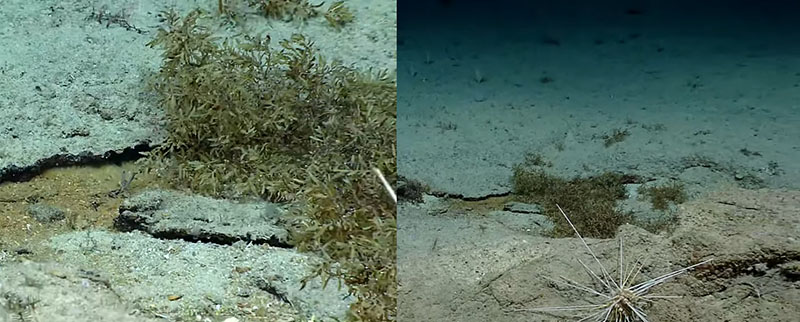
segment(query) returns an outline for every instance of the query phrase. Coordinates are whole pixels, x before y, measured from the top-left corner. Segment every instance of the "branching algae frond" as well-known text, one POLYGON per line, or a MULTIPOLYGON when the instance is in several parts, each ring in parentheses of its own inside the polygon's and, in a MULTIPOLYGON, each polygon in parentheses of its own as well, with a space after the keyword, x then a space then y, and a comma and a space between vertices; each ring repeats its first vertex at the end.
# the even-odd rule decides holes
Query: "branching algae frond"
POLYGON ((319 14, 318 9, 325 3, 313 4, 310 3, 306 0, 248 0, 250 6, 256 8, 267 17, 288 21, 298 21, 303 22, 319 14))
POLYGON ((226 197, 254 196, 275 201, 296 200, 299 205, 291 217, 293 243, 300 249, 322 253, 328 259, 309 278, 319 276, 327 283, 330 277, 341 278, 358 300, 351 309, 353 319, 369 321, 389 321, 396 317, 396 206, 372 171, 377 167, 392 185, 396 185, 396 86, 393 75, 383 72, 363 72, 339 63, 325 61, 315 50, 312 42, 299 34, 280 42, 280 50, 270 49, 270 37, 258 36, 220 40, 198 22, 202 12, 195 11, 182 18, 173 12, 162 13, 166 25, 148 45, 163 48, 164 65, 151 83, 158 94, 168 120, 168 139, 149 158, 151 168, 165 170, 175 184, 208 195, 226 197))
POLYGON ((354 20, 354 16, 348 8, 344 6, 344 1, 337 1, 332 4, 326 12, 324 16, 327 21, 328 21, 329 25, 338 30, 342 28, 346 24, 351 22, 354 20))

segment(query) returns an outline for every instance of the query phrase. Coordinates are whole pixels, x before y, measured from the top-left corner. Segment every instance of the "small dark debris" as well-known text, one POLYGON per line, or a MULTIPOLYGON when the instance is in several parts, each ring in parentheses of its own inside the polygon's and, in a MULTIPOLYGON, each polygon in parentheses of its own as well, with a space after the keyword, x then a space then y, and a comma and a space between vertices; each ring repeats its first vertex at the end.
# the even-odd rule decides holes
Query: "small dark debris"
POLYGON ((774 176, 779 175, 781 175, 785 173, 781 168, 777 161, 769 161, 768 164, 766 171, 769 174, 774 176))
POLYGON ((625 11, 625 13, 626 15, 637 16, 643 15, 644 13, 645 12, 641 9, 637 8, 630 8, 625 11))
POLYGON ((134 31, 142 35, 145 31, 129 23, 127 20, 130 16, 130 12, 123 10, 116 13, 111 13, 105 5, 97 9, 93 9, 92 13, 87 18, 87 20, 94 20, 101 24, 105 23, 105 27, 108 28, 112 25, 116 25, 126 29, 128 31, 134 31))
POLYGON ((448 131, 453 131, 457 130, 458 127, 456 123, 439 121, 435 127, 441 130, 441 132, 448 131))
POLYGON ((604 146, 609 147, 617 143, 624 141, 631 133, 626 129, 623 130, 619 129, 614 129, 611 134, 603 135, 602 137, 604 140, 604 146))
POLYGON ((402 201, 407 201, 413 203, 419 203, 423 202, 423 195, 427 193, 428 189, 424 184, 417 180, 412 179, 408 179, 401 177, 398 185, 397 192, 398 198, 402 201))
POLYGON ((624 184, 641 184, 647 181, 646 179, 640 176, 633 174, 622 174, 620 179, 623 185, 624 184))
POLYGON ((743 148, 739 150, 742 154, 749 157, 752 156, 762 156, 762 154, 760 152, 748 150, 747 148, 743 148))
POLYGON ((560 46, 561 44, 560 40, 552 36, 546 35, 541 38, 541 43, 547 45, 556 46, 560 46))

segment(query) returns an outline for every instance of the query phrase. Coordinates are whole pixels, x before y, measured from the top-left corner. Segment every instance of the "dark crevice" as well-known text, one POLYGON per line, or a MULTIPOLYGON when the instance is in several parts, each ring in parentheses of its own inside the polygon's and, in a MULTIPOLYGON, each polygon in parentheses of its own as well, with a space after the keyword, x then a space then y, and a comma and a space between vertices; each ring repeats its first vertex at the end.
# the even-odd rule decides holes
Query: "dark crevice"
MULTIPOLYGON (((465 201, 484 201, 492 198, 508 196, 512 194, 511 190, 504 192, 495 193, 474 197, 466 197, 462 194, 450 193, 443 191, 432 190, 427 193, 433 196, 441 198, 457 199, 465 201)), ((620 184, 640 184, 654 180, 654 179, 644 177, 639 175, 633 174, 620 173, 620 184)))
POLYGON ((146 217, 132 216, 118 216, 114 221, 114 226, 118 231, 127 232, 135 230, 144 232, 156 238, 172 240, 182 240, 190 242, 203 242, 224 245, 231 245, 239 241, 243 241, 257 245, 261 245, 265 244, 273 247, 284 248, 293 248, 294 246, 274 235, 267 237, 248 236, 245 238, 225 234, 206 231, 199 231, 188 228, 182 229, 171 229, 161 230, 157 232, 151 232, 147 224, 142 221, 146 217))
POLYGON ((498 197, 504 197, 509 196, 512 192, 506 192, 491 194, 475 197, 466 197, 461 194, 457 194, 449 193, 441 191, 431 191, 430 194, 437 197, 441 198, 458 199, 465 201, 482 201, 498 197))
POLYGON ((39 160, 32 165, 23 167, 12 165, 0 170, 0 182, 23 182, 28 181, 47 170, 54 168, 81 165, 94 166, 92 165, 117 164, 125 162, 137 160, 144 157, 142 152, 147 152, 152 150, 156 147, 147 142, 140 142, 133 146, 118 150, 105 152, 101 155, 93 154, 86 152, 78 154, 57 154, 50 157, 39 160))
POLYGON ((282 301, 283 302, 292 305, 292 303, 288 300, 287 295, 277 290, 277 288, 269 284, 264 283, 266 284, 262 285, 261 289, 268 293, 273 295, 282 301))
POLYGON ((782 251, 775 251, 773 252, 764 252, 759 254, 745 255, 739 258, 725 260, 725 259, 715 260, 708 264, 708 268, 703 269, 699 275, 702 277, 708 277, 712 276, 718 278, 724 278, 728 279, 743 276, 751 275, 755 276, 758 271, 753 269, 757 264, 765 264, 767 268, 772 269, 791 262, 800 261, 800 252, 782 251))
POLYGON ((239 241, 243 241, 257 245, 267 245, 280 248, 293 248, 293 245, 281 240, 275 236, 271 236, 268 238, 250 238, 246 239, 234 237, 225 234, 205 233, 195 233, 191 234, 184 230, 167 230, 152 234, 153 237, 161 239, 177 239, 192 242, 199 242, 212 243, 222 245, 231 245, 239 241))
POLYGON ((287 294, 274 285, 267 279, 262 277, 262 278, 257 279, 255 283, 258 288, 274 296, 279 299, 279 300, 292 306, 294 305, 289 299, 287 294))

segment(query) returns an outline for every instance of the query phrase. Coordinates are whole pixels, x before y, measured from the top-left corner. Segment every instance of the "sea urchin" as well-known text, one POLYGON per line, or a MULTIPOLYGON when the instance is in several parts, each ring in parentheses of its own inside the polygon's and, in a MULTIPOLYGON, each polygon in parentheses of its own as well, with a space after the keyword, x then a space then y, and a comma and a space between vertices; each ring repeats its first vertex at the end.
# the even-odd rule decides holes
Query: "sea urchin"
POLYGON ((642 308, 642 304, 661 299, 677 298, 681 296, 659 295, 653 295, 649 294, 650 289, 690 270, 713 260, 712 258, 640 283, 634 284, 644 265, 638 260, 627 270, 624 264, 623 245, 621 237, 619 244, 619 280, 612 278, 608 271, 600 262, 595 254, 585 241, 561 207, 556 205, 582 243, 591 255, 600 270, 596 272, 579 259, 580 263, 593 280, 600 284, 599 289, 578 283, 560 275, 561 281, 552 280, 559 283, 563 283, 572 288, 583 291, 600 298, 600 302, 596 304, 569 306, 546 307, 527 309, 516 309, 512 311, 539 312, 549 312, 564 311, 587 312, 578 322, 590 321, 599 322, 649 322, 647 315, 642 308))

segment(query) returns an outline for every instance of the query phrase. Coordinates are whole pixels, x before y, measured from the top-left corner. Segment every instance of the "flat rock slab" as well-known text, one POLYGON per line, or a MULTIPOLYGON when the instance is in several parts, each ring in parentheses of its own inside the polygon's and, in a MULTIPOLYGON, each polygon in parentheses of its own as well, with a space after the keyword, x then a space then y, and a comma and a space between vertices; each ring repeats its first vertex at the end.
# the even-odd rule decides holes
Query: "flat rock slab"
POLYGON ((313 316, 319 321, 343 320, 354 298, 348 296, 346 288, 337 289, 338 280, 334 277, 324 289, 319 278, 312 279, 301 289, 303 278, 311 274, 320 259, 312 255, 300 253, 293 249, 286 249, 240 242, 230 246, 180 240, 161 240, 140 232, 118 233, 97 230, 73 232, 55 236, 49 240, 49 248, 60 255, 60 260, 79 270, 89 286, 80 290, 88 293, 97 288, 109 290, 124 303, 132 303, 145 313, 156 312, 173 320, 194 320, 195 312, 215 312, 216 316, 258 317, 264 320, 286 322, 309 319, 313 316), (249 312, 254 307, 261 308, 254 313, 249 312))
POLYGON ((276 203, 260 202, 240 203, 164 190, 149 190, 125 200, 120 207, 120 214, 114 221, 115 228, 124 231, 140 230, 158 238, 211 242, 219 244, 232 244, 238 241, 251 242, 257 244, 267 244, 278 247, 289 247, 287 230, 278 223, 284 212, 276 203))
POLYGON ((87 278, 86 271, 56 263, 40 263, 29 261, 0 264, 0 294, 4 294, 0 301, 0 322, 25 321, 80 322, 107 321, 132 322, 155 322, 164 320, 154 317, 150 318, 134 314, 131 305, 114 294, 114 291, 102 285, 102 280, 92 281, 87 278))
MULTIPOLYGON (((147 93, 142 80, 161 64, 159 51, 145 47, 152 35, 114 26, 108 28, 103 24, 88 19, 93 7, 84 5, 52 6, 43 2, 10 1, 7 10, 0 11, 0 19, 9 23, 0 27, 0 61, 4 62, 0 70, 0 121, 0 181, 24 181, 48 168, 101 161, 118 154, 126 153, 136 146, 147 146, 161 143, 165 137, 163 111, 159 108, 153 95, 147 93), (40 13, 48 11, 46 19, 40 13)), ((142 11, 132 16, 131 23, 145 27, 142 11)), ((114 6, 108 10, 118 11, 122 8, 114 6)), ((147 25, 156 17, 148 17, 147 25)))
MULTIPOLYGON (((193 2, 169 4, 158 2, 121 3, 110 1, 54 5, 46 2, 19 0, 8 0, 0 13, 0 49, 0 147, 0 181, 24 181, 48 168, 99 161, 137 146, 151 146, 161 144, 166 137, 165 116, 154 93, 145 85, 162 64, 162 51, 147 46, 162 25, 158 13, 172 7, 183 14, 199 6, 193 2), (122 17, 122 21, 109 21, 109 16, 122 17)), ((302 24, 272 20, 255 15, 247 15, 247 32, 260 33, 267 31, 273 40, 273 48, 280 48, 277 40, 288 39, 295 33, 305 34, 325 56, 364 68, 395 69, 396 55, 396 1, 357 0, 346 3, 358 16, 345 32, 336 32, 321 15, 302 24)), ((201 9, 216 10, 216 2, 200 5, 201 9)), ((223 36, 229 36, 245 30, 230 28, 223 36)), ((219 21, 210 21, 213 27, 219 21)))
MULTIPOLYGON (((652 320, 669 322, 686 321, 737 321, 746 315, 748 321, 796 321, 800 311, 797 268, 800 264, 800 191, 764 190, 757 191, 733 188, 715 192, 680 206, 679 220, 672 231, 655 235, 632 225, 621 226, 615 239, 586 239, 587 244, 613 276, 617 276, 621 250, 619 240, 625 245, 622 261, 629 268, 639 260, 644 266, 635 281, 639 283, 713 257, 710 263, 653 288, 651 295, 675 295, 683 297, 663 301, 657 300, 645 309, 652 320)), ((398 246, 399 282, 398 321, 573 321, 589 315, 572 312, 554 312, 550 315, 524 310, 528 309, 597 303, 592 295, 551 281, 562 276, 582 285, 595 286, 579 261, 580 259, 596 272, 600 270, 582 243, 575 238, 555 239, 528 235, 500 226, 488 226, 481 235, 473 234, 461 238, 489 236, 483 239, 452 242, 447 230, 470 226, 462 216, 430 215, 424 205, 401 205, 399 209, 398 246), (439 238, 435 251, 418 241, 432 243, 433 238, 439 238)), ((434 204, 438 201, 429 199, 425 203, 434 204)))

